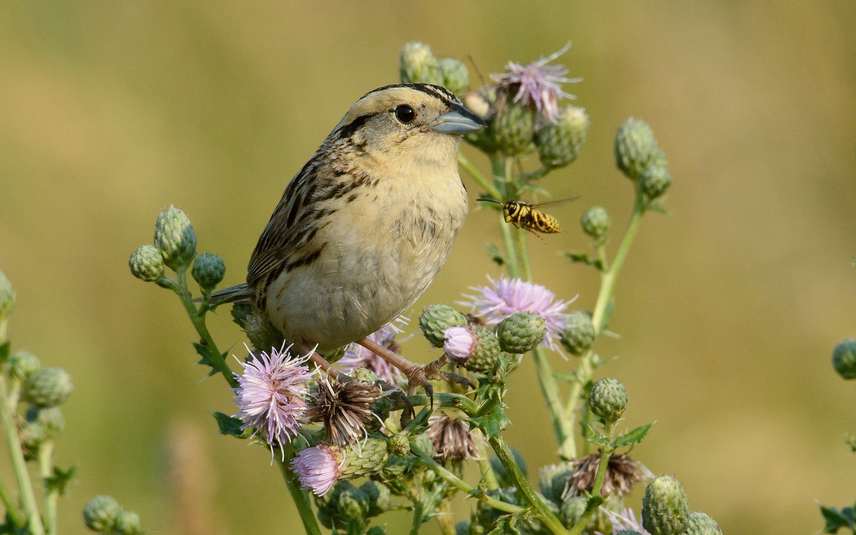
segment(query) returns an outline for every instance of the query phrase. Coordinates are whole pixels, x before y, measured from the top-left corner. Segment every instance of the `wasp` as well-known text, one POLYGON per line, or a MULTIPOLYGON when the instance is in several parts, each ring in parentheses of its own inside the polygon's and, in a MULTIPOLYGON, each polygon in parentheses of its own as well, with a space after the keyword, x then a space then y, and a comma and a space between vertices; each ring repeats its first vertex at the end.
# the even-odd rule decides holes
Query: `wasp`
POLYGON ((511 200, 503 202, 488 198, 481 198, 477 200, 481 201, 496 204, 501 206, 505 222, 534 233, 552 234, 560 232, 560 225, 557 218, 539 209, 543 206, 573 200, 578 197, 572 197, 565 199, 534 204, 518 200, 511 200))

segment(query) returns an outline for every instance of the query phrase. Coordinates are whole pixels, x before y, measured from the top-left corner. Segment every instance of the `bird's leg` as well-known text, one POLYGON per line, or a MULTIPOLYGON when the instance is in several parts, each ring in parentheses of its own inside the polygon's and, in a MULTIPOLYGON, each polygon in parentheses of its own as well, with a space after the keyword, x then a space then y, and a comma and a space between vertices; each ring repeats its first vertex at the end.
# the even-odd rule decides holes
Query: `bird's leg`
POLYGON ((307 354, 307 352, 315 365, 329 375, 330 375, 337 379, 343 379, 344 375, 332 367, 331 363, 313 349, 311 349, 302 344, 298 344, 298 349, 300 349, 302 353, 307 354))

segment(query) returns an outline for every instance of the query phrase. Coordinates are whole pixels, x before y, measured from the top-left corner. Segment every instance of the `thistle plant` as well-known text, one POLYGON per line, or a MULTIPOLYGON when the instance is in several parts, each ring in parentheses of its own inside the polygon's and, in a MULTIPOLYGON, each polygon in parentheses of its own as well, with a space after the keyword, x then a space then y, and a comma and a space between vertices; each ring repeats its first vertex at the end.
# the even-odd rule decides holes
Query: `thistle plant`
POLYGON ((322 526, 340 534, 384 534, 383 513, 400 509, 411 512, 411 533, 417 533, 426 522, 436 520, 444 534, 524 533, 689 535, 722 533, 708 514, 692 512, 680 483, 672 476, 656 475, 630 453, 650 432, 653 424, 631 426, 630 396, 618 378, 597 378, 604 361, 597 354, 598 343, 615 312, 614 292, 643 218, 665 210, 663 201, 672 181, 665 155, 647 122, 630 118, 619 127, 614 142, 616 168, 626 176, 634 201, 626 229, 617 236, 607 209, 597 204, 587 210, 579 223, 588 250, 564 252, 570 267, 596 270, 601 282, 595 301, 584 303, 557 295, 533 279, 533 264, 526 247, 532 225, 501 213, 509 201, 532 203, 544 190, 539 181, 576 161, 585 145, 591 119, 584 108, 570 104, 566 85, 581 81, 556 62, 571 46, 529 64, 511 62, 484 87, 472 88, 465 64, 454 58, 438 58, 425 43, 407 43, 400 53, 399 70, 401 81, 445 85, 488 125, 466 139, 490 164, 487 176, 461 152, 457 161, 478 190, 482 209, 496 210, 502 244, 487 244, 496 271, 482 284, 463 291, 459 302, 425 305, 411 329, 403 319, 384 326, 361 345, 353 344, 320 354, 284 339, 259 309, 245 303, 232 304, 232 317, 247 337, 246 348, 231 361, 207 329, 207 315, 217 306, 211 297, 226 273, 225 262, 213 253, 196 254, 197 236, 186 213, 170 206, 156 218, 154 243, 138 247, 129 258, 130 272, 137 278, 173 292, 199 335, 193 346, 211 375, 220 375, 234 395, 234 406, 214 414, 221 433, 257 444, 280 470, 308 534, 321 533, 322 526), (556 440, 555 464, 540 468, 538 485, 531 484, 523 457, 506 442, 508 379, 520 366, 534 366, 556 440), (398 334, 417 327, 433 349, 429 377, 441 377, 425 395, 406 389, 407 377, 373 351, 400 349, 398 334), (472 501, 470 516, 456 524, 449 512, 450 500, 460 493, 472 501), (625 507, 624 499, 635 486, 646 484, 641 520, 625 507), (478 466, 479 481, 466 481, 464 467, 469 463, 478 466))

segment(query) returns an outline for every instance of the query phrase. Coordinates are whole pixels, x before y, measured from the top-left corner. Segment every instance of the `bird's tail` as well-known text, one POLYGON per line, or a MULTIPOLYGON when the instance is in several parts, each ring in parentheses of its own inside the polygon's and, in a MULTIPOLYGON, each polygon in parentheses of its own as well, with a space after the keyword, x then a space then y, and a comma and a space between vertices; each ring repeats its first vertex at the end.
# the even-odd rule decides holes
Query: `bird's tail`
POLYGON ((236 285, 213 292, 209 301, 211 306, 215 307, 223 304, 235 302, 242 302, 249 301, 254 295, 254 290, 245 283, 236 285))

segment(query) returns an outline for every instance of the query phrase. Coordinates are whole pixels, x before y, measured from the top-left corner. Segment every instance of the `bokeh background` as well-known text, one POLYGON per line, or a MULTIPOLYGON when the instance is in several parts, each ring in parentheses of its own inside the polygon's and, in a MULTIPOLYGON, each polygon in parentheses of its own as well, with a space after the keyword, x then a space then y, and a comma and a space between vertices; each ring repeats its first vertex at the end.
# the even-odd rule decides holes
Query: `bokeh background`
MULTIPOLYGON (((72 371, 78 389, 67 406, 68 428, 59 448, 59 463, 77 465, 80 472, 60 510, 63 533, 81 533, 80 508, 95 493, 108 492, 141 514, 151 534, 292 533, 299 523, 277 472, 263 450, 218 435, 210 412, 232 410, 230 397, 219 378, 206 379, 190 347, 192 329, 172 295, 130 278, 125 262, 131 249, 151 239, 153 217, 171 202, 185 209, 194 221, 202 246, 226 257, 228 282, 240 281, 251 248, 285 185, 355 98, 376 86, 396 81, 398 49, 405 40, 426 40, 438 55, 472 56, 483 73, 498 72, 507 60, 529 61, 573 41, 564 62, 585 81, 571 89, 594 120, 588 143, 578 163, 549 177, 545 184, 556 196, 579 194, 582 200, 554 208, 566 231, 533 244, 536 279, 587 308, 595 301, 596 276, 563 260, 557 252, 586 246, 575 222, 589 204, 605 204, 620 229, 630 208, 630 188, 612 161, 612 137, 621 120, 632 114, 650 121, 668 155, 675 182, 667 201, 670 216, 648 216, 619 284, 613 339, 600 343, 603 356, 616 358, 605 372, 622 378, 631 392, 630 424, 659 421, 649 439, 634 453, 656 472, 675 473, 687 487, 693 508, 710 512, 729 533, 815 533, 821 525, 815 501, 844 505, 853 499, 854 459, 842 442, 845 431, 856 431, 855 390, 832 373, 829 356, 837 340, 855 332, 852 302, 856 188, 856 6, 851 2, 272 2, 3 2, 0 15, 0 265, 18 290, 19 306, 11 327, 12 342, 72 371)), ((476 210, 464 229, 451 260, 420 304, 453 301, 460 291, 497 272, 481 251, 497 234, 494 217, 476 210)), ((509 442, 525 451, 532 468, 555 461, 552 436, 531 365, 524 365, 511 386, 509 442)), ((236 347, 241 340, 224 310, 213 323, 220 342, 236 347)), ((424 344, 415 338, 406 348, 415 358, 428 359, 424 344)), ((0 473, 9 476, 4 452, 0 473)), ((574 365, 556 358, 559 370, 574 365)))

